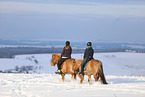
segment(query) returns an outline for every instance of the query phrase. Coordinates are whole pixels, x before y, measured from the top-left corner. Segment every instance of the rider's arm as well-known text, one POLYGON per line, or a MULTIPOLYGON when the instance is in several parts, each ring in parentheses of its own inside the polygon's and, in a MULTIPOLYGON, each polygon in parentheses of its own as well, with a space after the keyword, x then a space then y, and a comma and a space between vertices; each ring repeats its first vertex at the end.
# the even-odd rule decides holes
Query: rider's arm
POLYGON ((65 50, 65 48, 63 48, 61 54, 61 58, 64 54, 65 50))

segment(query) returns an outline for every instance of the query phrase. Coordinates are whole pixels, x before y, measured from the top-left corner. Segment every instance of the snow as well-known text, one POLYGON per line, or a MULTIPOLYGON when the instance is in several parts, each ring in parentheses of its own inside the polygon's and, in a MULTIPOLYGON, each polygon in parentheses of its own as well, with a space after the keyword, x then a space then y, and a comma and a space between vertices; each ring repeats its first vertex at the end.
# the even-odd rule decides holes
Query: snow
MULTIPOLYGON (((101 60, 103 62, 103 66, 106 79, 109 84, 107 85, 103 85, 100 81, 96 82, 95 82, 93 76, 92 79, 92 85, 89 84, 87 80, 88 78, 89 77, 85 76, 84 83, 80 85, 80 80, 77 76, 77 80, 71 81, 71 76, 70 74, 66 74, 64 84, 61 80, 61 76, 53 73, 57 70, 57 69, 56 65, 55 67, 50 65, 51 55, 52 54, 43 54, 23 55, 19 55, 17 56, 13 59, 0 59, 0 70, 4 70, 9 69, 9 68, 14 69, 16 65, 22 66, 23 65, 30 65, 40 67, 44 67, 40 69, 36 69, 37 73, 29 74, 20 73, 22 74, 3 73, 0 73, 0 97, 61 97, 59 96, 66 97, 144 97, 145 93, 145 53, 138 53, 121 52, 117 53, 95 53, 93 58, 101 60), (38 64, 35 63, 34 60, 38 60, 38 64)), ((72 54, 72 57, 77 59, 81 59, 83 56, 83 54, 72 54)))

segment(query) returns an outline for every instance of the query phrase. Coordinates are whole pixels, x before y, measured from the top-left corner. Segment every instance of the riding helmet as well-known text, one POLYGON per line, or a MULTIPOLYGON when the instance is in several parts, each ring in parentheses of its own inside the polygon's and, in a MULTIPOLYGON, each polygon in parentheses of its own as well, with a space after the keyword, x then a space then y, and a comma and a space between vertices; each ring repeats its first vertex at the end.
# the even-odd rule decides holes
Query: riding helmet
POLYGON ((87 46, 91 46, 92 44, 93 43, 89 42, 88 41, 87 46))
POLYGON ((68 41, 66 41, 66 46, 69 46, 70 44, 70 42, 68 41))

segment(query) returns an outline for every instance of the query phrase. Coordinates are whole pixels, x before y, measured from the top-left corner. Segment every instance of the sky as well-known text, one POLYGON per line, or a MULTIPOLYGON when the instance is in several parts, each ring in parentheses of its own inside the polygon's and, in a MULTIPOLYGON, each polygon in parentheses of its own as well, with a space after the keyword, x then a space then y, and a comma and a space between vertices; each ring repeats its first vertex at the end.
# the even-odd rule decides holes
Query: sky
POLYGON ((28 39, 60 40, 79 41, 105 42, 132 42, 145 43, 145 0, 88 0, 0 0, 0 39, 4 39, 8 40, 13 39, 23 40, 28 39))

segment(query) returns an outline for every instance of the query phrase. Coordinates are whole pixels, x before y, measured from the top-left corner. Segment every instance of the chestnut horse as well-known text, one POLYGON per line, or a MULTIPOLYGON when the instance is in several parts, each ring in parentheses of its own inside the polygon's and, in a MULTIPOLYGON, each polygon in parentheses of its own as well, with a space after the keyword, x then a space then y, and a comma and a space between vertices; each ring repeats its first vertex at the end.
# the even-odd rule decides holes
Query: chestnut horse
MULTIPOLYGON (((63 83, 65 80, 65 74, 69 73, 70 74, 72 75, 71 80, 73 80, 73 76, 76 80, 76 74, 74 73, 75 71, 76 66, 75 68, 76 64, 75 63, 75 59, 71 58, 72 59, 68 59, 62 63, 61 68, 61 73, 63 83)), ((61 55, 57 54, 52 54, 51 66, 55 66, 61 58, 61 55)))
MULTIPOLYGON (((103 66, 101 61, 99 60, 98 60, 93 59, 89 61, 86 67, 86 69, 82 75, 79 74, 78 76, 80 77, 81 81, 80 83, 82 84, 84 79, 84 75, 88 75, 88 80, 91 85, 91 75, 93 75, 96 82, 97 80, 98 82, 99 77, 100 77, 103 84, 108 84, 106 81, 103 71, 103 66)), ((77 59, 76 61, 76 65, 77 67, 75 68, 79 68, 79 73, 81 70, 81 64, 83 60, 84 59, 77 59)))

